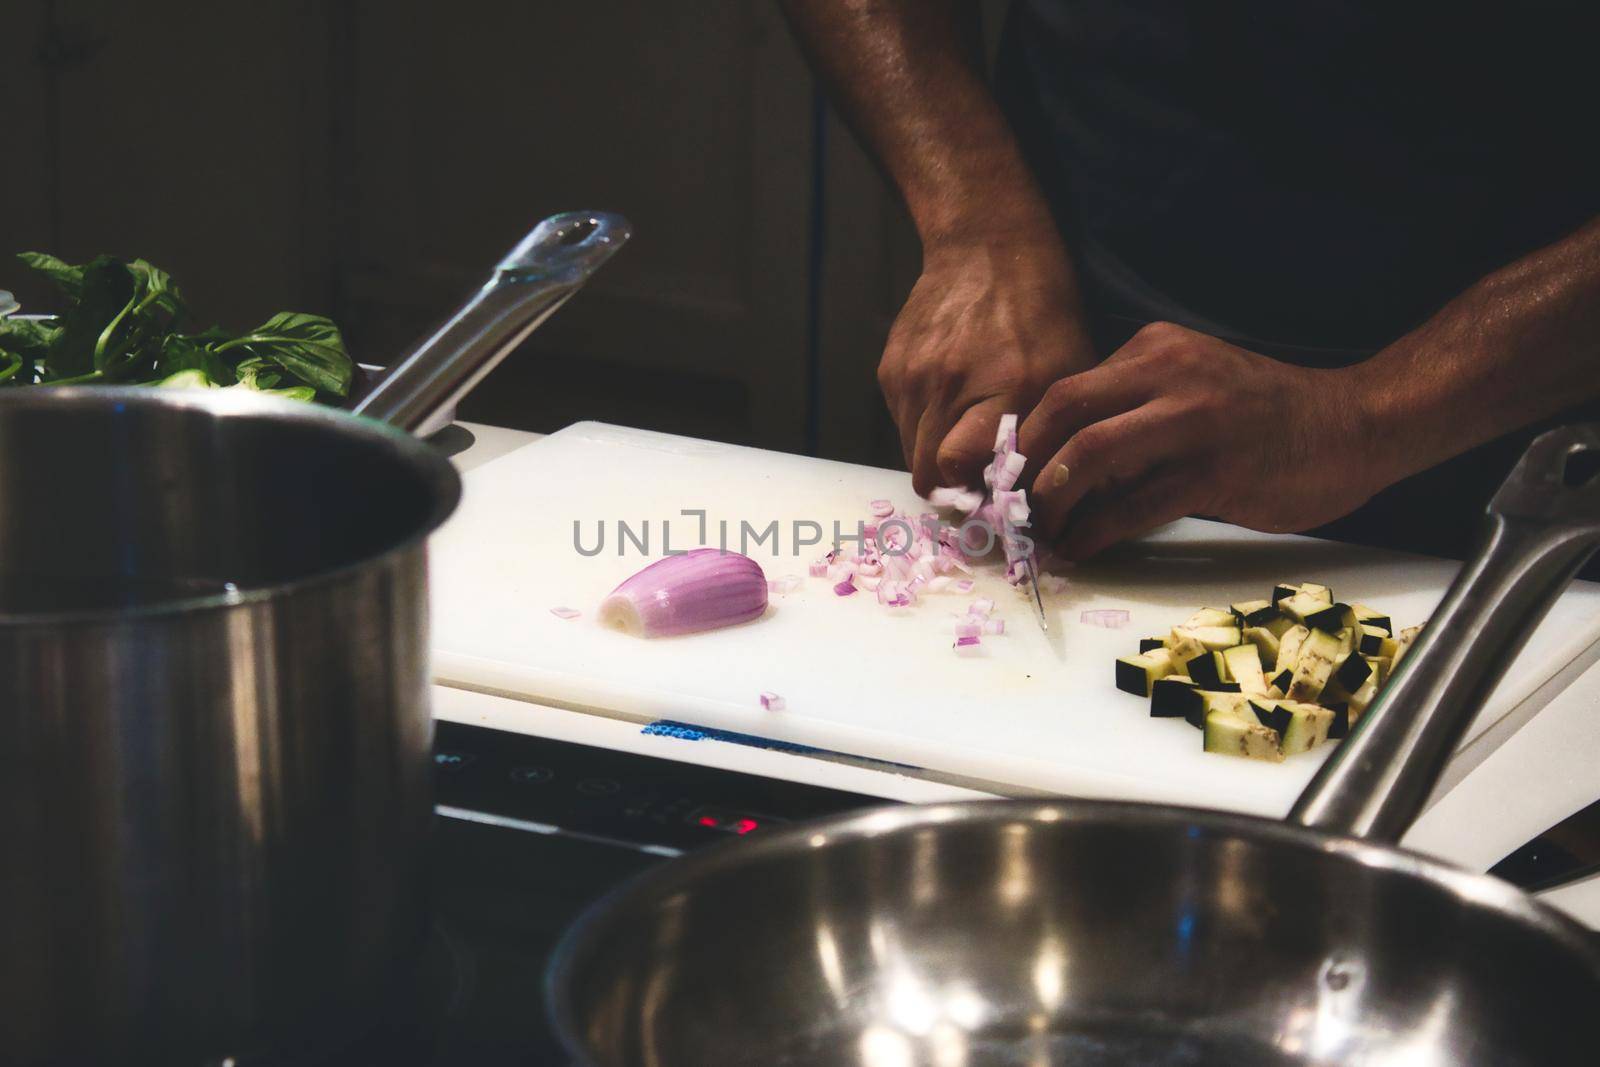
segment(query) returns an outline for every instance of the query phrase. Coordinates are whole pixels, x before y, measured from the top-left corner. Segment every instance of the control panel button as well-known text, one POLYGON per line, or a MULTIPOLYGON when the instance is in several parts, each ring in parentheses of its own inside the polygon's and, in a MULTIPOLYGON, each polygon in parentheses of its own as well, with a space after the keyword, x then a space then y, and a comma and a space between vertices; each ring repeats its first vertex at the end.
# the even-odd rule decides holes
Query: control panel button
POLYGON ((622 787, 620 783, 612 779, 602 778, 588 778, 577 782, 577 791, 585 795, 597 797, 613 795, 621 791, 622 787))
POLYGON ((547 783, 555 777, 554 773, 550 768, 541 766, 521 766, 511 769, 509 776, 513 782, 526 785, 537 785, 547 783))
POLYGON ((434 762, 437 769, 442 771, 457 772, 463 770, 477 759, 475 754, 467 752, 444 750, 439 750, 434 753, 434 762))

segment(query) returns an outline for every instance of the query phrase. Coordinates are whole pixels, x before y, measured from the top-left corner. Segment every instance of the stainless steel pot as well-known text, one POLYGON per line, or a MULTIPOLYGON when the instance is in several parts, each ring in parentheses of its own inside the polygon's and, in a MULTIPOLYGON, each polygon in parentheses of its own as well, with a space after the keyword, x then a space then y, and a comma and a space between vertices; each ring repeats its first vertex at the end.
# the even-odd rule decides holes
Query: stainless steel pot
POLYGON ((989 802, 875 810, 727 844, 659 868, 591 911, 569 934, 551 968, 551 1009, 564 1041, 582 1067, 937 1067, 1196 1064, 1535 1065, 1594 1064, 1600 1044, 1600 948, 1581 927, 1502 882, 1394 848, 1502 667, 1600 538, 1600 485, 1586 482, 1580 462, 1600 457, 1600 428, 1555 430, 1536 442, 1492 503, 1488 536, 1381 697, 1324 766, 1284 822, 1173 807, 1064 800, 989 802))
POLYGON ((0 391, 0 882, 0 1063, 28 1065, 252 1063, 252 1055, 300 1051, 369 1023, 417 954, 426 928, 422 866, 431 810, 426 538, 456 507, 461 483, 445 457, 407 432, 456 400, 628 238, 627 224, 615 216, 582 213, 546 219, 497 268, 488 284, 357 406, 359 416, 232 390, 41 388, 0 391))

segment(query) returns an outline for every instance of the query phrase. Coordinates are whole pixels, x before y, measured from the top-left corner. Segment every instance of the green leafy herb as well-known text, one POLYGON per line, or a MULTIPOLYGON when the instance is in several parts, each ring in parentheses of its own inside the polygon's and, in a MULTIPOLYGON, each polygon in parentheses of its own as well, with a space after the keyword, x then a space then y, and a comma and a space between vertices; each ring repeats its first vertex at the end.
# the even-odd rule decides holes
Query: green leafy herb
POLYGON ((50 279, 72 300, 77 300, 81 295, 84 268, 72 266, 57 258, 47 254, 32 252, 23 252, 18 257, 21 261, 35 271, 50 279))
POLYGON ((168 273, 145 260, 122 261, 103 255, 77 267, 43 253, 21 253, 22 263, 56 283, 67 303, 55 326, 10 319, 0 322, 0 384, 77 384, 99 382, 240 387, 303 399, 348 396, 355 368, 336 325, 325 317, 284 311, 241 337, 218 328, 190 334, 178 332, 191 315, 181 292, 168 273))
POLYGON ((339 396, 347 396, 353 375, 353 367, 336 324, 324 317, 300 313, 284 312, 276 315, 247 335, 221 344, 216 350, 220 354, 241 346, 252 357, 278 366, 296 378, 324 392, 339 396))

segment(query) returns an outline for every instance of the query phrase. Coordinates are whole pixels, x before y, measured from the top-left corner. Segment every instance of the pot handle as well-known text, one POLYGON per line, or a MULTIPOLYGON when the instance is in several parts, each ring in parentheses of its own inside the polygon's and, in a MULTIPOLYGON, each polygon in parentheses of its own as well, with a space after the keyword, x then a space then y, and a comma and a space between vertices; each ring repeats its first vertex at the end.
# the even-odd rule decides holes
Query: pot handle
POLYGON ((1488 524, 1474 556, 1464 565, 1431 620, 1354 730, 1330 756, 1290 810, 1288 821, 1313 828, 1390 844, 1398 841, 1422 808, 1459 741, 1531 631, 1600 542, 1600 476, 1585 476, 1600 469, 1600 428, 1599 424, 1564 427, 1545 433, 1533 442, 1488 506, 1488 524))
POLYGON ((583 285, 589 277, 631 237, 630 224, 620 216, 603 212, 569 212, 544 219, 499 263, 486 283, 439 329, 399 363, 353 410, 357 413, 424 435, 443 427, 434 421, 445 415, 503 359, 583 285))

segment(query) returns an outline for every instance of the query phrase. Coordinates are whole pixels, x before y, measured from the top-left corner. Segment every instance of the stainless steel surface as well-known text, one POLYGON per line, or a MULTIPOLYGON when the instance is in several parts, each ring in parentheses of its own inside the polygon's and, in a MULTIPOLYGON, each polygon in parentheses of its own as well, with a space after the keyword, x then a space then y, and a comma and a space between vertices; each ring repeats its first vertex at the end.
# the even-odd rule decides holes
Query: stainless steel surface
POLYGON ((554 964, 553 1016, 581 1067, 848 1067, 1216 1064, 1535 1065, 1591 1064, 1600 1038, 1600 958, 1577 927, 1504 884, 1398 851, 1247 817, 1085 801, 993 801, 877 810, 740 842, 674 862, 626 889, 578 928, 554 964))
MULTIPOLYGON (((550 1010, 581 1067, 781 1067, 1176 1064, 1557 1065, 1594 1063, 1600 1041, 1600 948, 1582 927, 1498 880, 1326 829, 1342 823, 1385 835, 1431 785, 1454 729, 1480 707, 1490 672, 1462 663, 1448 635, 1493 660, 1543 613, 1550 585, 1568 576, 1592 545, 1592 489, 1568 470, 1568 458, 1600 449, 1600 437, 1588 429, 1543 436, 1495 501, 1494 531, 1401 671, 1421 711, 1419 730, 1375 729, 1338 773, 1313 785, 1297 809, 1318 827, 1161 806, 1073 801, 1007 801, 876 811, 730 843, 660 868, 596 907, 570 932, 551 968, 550 1010), (1360 785, 1399 791, 1393 806, 1351 804, 1360 785), (1458 683, 1441 676, 1452 663, 1465 673, 1458 683)), ((1385 722, 1400 722, 1408 709, 1396 697, 1385 703, 1385 722)))
POLYGON ((489 281, 442 326, 355 407, 355 411, 426 435, 443 427, 430 417, 448 410, 582 286, 583 282, 626 242, 632 230, 621 216, 600 212, 572 212, 545 219, 499 263, 489 281))
POLYGON ((1552 431, 1535 440, 1490 504, 1486 531, 1475 558, 1465 565, 1416 643, 1354 731, 1328 759, 1288 815, 1297 824, 1389 842, 1397 842, 1418 813, 1470 722, 1530 632, 1600 542, 1600 484, 1567 473, 1571 462, 1577 475, 1587 474, 1585 457, 1600 458, 1600 427, 1574 426, 1552 431))
POLYGON ((0 467, 0 824, 0 1062, 19 1064, 179 1064, 337 1032, 367 1019, 419 945, 425 917, 418 879, 430 812, 425 536, 454 508, 460 483, 446 460, 402 432, 333 412, 221 390, 23 389, 0 396, 0 451, 36 459, 0 467))
MULTIPOLYGON (((377 419, 231 390, 28 388, 0 391, 0 527, 0 987, 0 1062, 30 1067, 254 1063, 259 1054, 283 1063, 368 1025, 409 976, 426 924, 422 863, 432 811, 425 539, 456 507, 461 481, 440 451, 377 419)), ((519 284, 510 265, 378 390, 365 412, 407 426, 423 425, 605 259, 578 237, 565 256, 561 225, 543 224, 522 246, 531 272, 515 300, 501 286, 519 284)))

